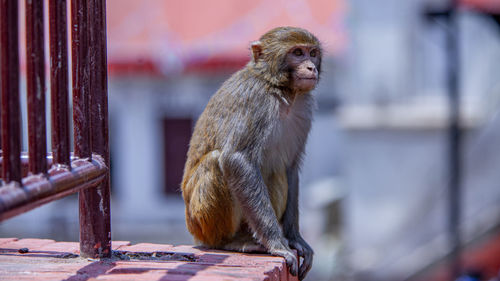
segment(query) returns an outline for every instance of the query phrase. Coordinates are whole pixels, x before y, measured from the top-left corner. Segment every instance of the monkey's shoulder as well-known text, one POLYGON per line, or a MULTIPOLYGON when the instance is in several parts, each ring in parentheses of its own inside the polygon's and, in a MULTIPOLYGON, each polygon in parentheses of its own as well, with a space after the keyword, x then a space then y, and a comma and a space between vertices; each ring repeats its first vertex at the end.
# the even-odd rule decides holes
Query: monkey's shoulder
POLYGON ((280 101, 275 97, 279 96, 272 93, 280 90, 274 89, 261 79, 252 76, 249 70, 245 68, 237 72, 227 79, 212 97, 206 107, 206 111, 222 113, 227 117, 232 115, 245 116, 248 114, 257 119, 261 115, 264 117, 270 114, 274 114, 278 113, 280 101))
POLYGON ((229 78, 227 79, 216 93, 215 96, 223 96, 227 98, 229 97, 236 99, 246 99, 261 100, 263 97, 265 100, 265 94, 271 90, 270 86, 264 79, 258 78, 247 68, 243 68, 235 73, 229 78))

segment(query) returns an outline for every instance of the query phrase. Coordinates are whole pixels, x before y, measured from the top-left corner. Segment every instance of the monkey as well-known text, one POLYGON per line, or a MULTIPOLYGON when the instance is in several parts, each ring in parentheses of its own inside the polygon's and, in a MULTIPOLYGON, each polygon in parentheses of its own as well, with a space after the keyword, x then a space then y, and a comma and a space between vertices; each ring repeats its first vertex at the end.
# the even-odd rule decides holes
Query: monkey
POLYGON ((313 250, 299 233, 298 196, 299 170, 311 124, 312 114, 315 104, 311 91, 316 87, 321 71, 322 49, 319 40, 307 30, 294 27, 277 27, 262 35, 260 39, 251 43, 251 59, 243 68, 232 75, 211 98, 196 123, 190 140, 181 187, 185 206, 186 226, 198 244, 211 248, 244 252, 264 252, 284 257, 291 274, 302 280, 312 266, 313 250), (297 250, 299 260, 292 250, 297 250))

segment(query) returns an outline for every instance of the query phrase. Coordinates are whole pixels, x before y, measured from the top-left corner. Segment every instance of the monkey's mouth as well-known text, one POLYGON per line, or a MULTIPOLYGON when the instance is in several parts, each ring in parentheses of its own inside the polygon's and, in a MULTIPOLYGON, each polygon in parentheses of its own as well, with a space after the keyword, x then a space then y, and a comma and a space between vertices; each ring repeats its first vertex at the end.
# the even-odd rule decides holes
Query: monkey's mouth
POLYGON ((295 77, 299 80, 315 80, 313 81, 317 80, 317 77, 315 76, 297 76, 295 77))
POLYGON ((296 88, 297 89, 303 91, 307 91, 311 90, 316 86, 317 82, 317 77, 313 76, 307 76, 303 77, 297 76, 296 77, 294 84, 296 88))
POLYGON ((296 79, 297 82, 303 84, 301 83, 308 84, 313 84, 317 83, 317 79, 318 80, 316 76, 309 76, 303 77, 297 76, 296 79))

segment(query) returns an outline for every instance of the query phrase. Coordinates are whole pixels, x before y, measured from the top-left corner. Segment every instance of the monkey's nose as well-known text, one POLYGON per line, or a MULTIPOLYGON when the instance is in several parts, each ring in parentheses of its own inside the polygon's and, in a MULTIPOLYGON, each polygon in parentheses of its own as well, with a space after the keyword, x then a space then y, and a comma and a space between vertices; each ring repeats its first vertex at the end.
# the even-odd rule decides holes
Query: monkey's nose
POLYGON ((307 69, 312 72, 314 71, 314 67, 312 66, 307 66, 307 69))

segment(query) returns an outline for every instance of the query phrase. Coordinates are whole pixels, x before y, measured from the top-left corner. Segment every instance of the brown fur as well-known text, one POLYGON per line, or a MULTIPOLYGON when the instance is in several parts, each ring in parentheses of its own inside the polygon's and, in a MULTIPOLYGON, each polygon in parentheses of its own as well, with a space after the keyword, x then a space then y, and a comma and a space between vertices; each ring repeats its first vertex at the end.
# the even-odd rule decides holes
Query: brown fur
POLYGON ((286 207, 288 191, 288 187, 286 175, 286 170, 284 169, 280 171, 275 171, 266 177, 264 175, 264 180, 268 189, 272 205, 278 221, 280 221, 284 213, 286 207), (268 188, 272 186, 274 188, 268 188))

